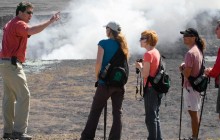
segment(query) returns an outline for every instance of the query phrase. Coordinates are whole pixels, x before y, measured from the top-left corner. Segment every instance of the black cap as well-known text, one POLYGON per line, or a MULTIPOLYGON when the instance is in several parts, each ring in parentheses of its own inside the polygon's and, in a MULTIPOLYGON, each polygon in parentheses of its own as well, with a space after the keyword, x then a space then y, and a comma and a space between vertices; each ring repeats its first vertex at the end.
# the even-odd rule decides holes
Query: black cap
POLYGON ((199 36, 197 30, 196 30, 192 28, 188 28, 188 29, 184 31, 180 31, 180 34, 187 35, 191 35, 197 37, 199 36))

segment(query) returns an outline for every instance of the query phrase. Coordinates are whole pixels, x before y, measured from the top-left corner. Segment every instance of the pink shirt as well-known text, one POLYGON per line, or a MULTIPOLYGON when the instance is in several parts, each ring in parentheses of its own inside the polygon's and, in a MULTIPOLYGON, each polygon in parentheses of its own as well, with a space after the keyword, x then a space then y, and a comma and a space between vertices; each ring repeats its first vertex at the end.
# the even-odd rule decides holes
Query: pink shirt
POLYGON ((3 30, 2 49, 0 54, 0 58, 12 58, 10 57, 15 56, 17 57, 19 61, 24 62, 25 60, 26 50, 27 46, 28 32, 28 27, 27 23, 26 23, 19 18, 17 17, 15 17, 6 24, 3 29, 3 30))
MULTIPOLYGON (((146 52, 144 55, 143 61, 145 62, 149 62, 150 64, 150 68, 149 75, 153 77, 155 76, 158 68, 160 59, 160 55, 159 51, 155 48, 151 50, 146 52)), ((144 81, 144 85, 146 84, 147 78, 145 78, 144 81)), ((151 86, 150 82, 148 86, 151 86)))
MULTIPOLYGON (((194 77, 198 76, 199 74, 202 63, 203 56, 201 52, 195 44, 185 55, 185 60, 184 58, 185 66, 186 67, 192 68, 192 70, 190 75, 194 77)), ((188 79, 184 77, 184 83, 183 87, 191 87, 191 85, 188 80, 188 79)))

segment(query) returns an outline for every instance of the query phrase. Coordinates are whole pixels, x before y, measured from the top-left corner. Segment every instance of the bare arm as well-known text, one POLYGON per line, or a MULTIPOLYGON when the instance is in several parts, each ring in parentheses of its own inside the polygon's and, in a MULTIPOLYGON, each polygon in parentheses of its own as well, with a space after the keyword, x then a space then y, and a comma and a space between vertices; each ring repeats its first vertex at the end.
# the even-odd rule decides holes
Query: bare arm
POLYGON ((98 49, 96 63, 95 68, 96 80, 98 80, 99 73, 101 69, 102 62, 104 53, 104 49, 102 47, 98 46, 98 49))
POLYGON ((184 77, 188 78, 190 75, 192 70, 193 69, 189 67, 185 67, 183 71, 182 70, 182 75, 183 73, 184 77))
POLYGON ((59 20, 60 16, 59 14, 61 13, 59 12, 55 13, 51 18, 51 19, 44 22, 35 26, 30 27, 28 31, 28 35, 33 35, 38 33, 42 31, 48 26, 54 22, 58 20, 59 20))

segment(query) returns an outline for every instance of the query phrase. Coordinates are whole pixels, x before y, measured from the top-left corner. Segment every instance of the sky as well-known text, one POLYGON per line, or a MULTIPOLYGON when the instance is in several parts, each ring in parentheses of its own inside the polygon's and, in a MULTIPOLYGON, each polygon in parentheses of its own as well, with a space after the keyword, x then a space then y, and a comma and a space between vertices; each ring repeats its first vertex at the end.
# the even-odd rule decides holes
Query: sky
MULTIPOLYGON (((156 31, 159 37, 158 45, 163 44, 173 43, 182 37, 179 32, 186 29, 189 24, 195 28, 196 28, 195 17, 199 12, 208 11, 210 17, 205 17, 202 21, 204 26, 211 27, 209 20, 216 16, 220 6, 220 2, 217 0, 156 0, 152 1, 148 0, 88 0, 72 0, 65 9, 60 9, 61 13, 61 19, 40 33, 31 37, 28 44, 28 58, 35 59, 51 60, 58 59, 95 59, 97 54, 97 45, 100 40, 107 39, 104 26, 110 21, 116 21, 122 26, 122 32, 126 38, 129 46, 130 55, 143 53, 147 50, 140 48, 139 40, 141 32, 151 29, 156 31)), ((30 24, 34 25, 41 22, 46 19, 41 19, 34 17, 30 24)))

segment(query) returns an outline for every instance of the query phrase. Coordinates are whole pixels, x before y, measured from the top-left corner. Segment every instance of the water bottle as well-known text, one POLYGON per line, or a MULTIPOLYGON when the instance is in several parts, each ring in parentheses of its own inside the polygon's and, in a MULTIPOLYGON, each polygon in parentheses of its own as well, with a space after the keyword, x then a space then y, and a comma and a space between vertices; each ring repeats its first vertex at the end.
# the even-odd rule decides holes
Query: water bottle
POLYGON ((194 82, 195 85, 198 85, 205 77, 206 76, 202 75, 201 76, 197 78, 194 82))
POLYGON ((103 80, 106 76, 109 68, 111 64, 109 62, 107 66, 106 66, 101 74, 101 78, 103 78, 103 80))
POLYGON ((163 72, 163 71, 162 69, 156 76, 153 81, 156 85, 160 80, 163 72))

